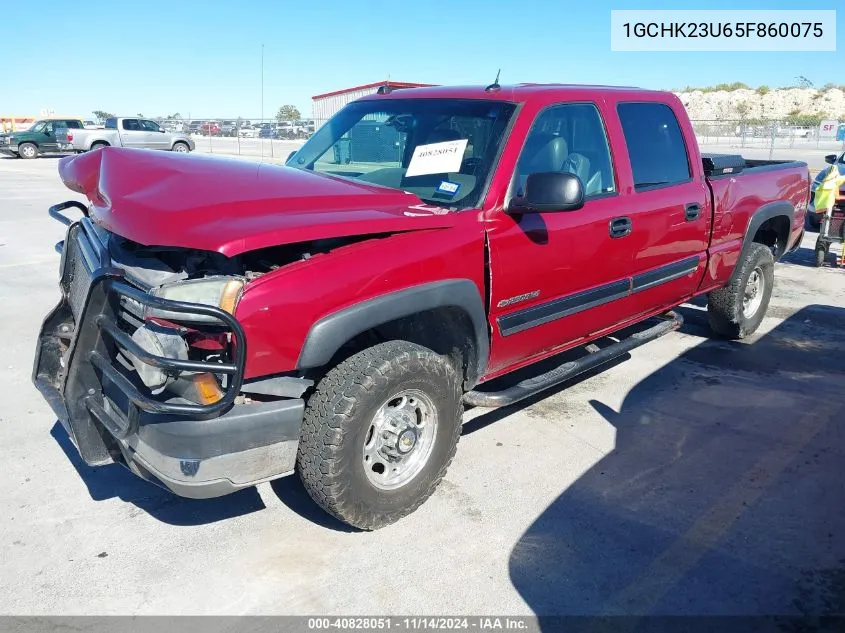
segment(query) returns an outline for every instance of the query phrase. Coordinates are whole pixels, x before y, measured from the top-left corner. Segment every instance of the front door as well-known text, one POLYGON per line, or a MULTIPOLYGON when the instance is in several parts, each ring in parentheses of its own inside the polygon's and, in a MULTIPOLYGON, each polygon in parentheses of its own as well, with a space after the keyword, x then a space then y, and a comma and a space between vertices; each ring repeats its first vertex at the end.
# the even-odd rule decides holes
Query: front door
POLYGON ((150 148, 150 141, 149 137, 151 133, 142 128, 141 123, 139 119, 123 119, 120 132, 121 142, 124 147, 139 148, 150 148))
POLYGON ((152 149, 163 150, 170 150, 170 134, 165 132, 155 121, 147 120, 141 120, 140 125, 148 134, 148 147, 152 149))
POLYGON ((58 142, 56 134, 57 130, 62 130, 65 126, 65 121, 47 121, 39 136, 38 141, 39 151, 43 153, 50 153, 58 151, 58 142))
POLYGON ((565 171, 578 175, 585 189, 585 204, 579 210, 504 216, 492 223, 488 232, 492 266, 490 320, 496 342, 492 349, 490 364, 491 372, 523 363, 584 338, 626 319, 628 308, 625 299, 630 294, 631 239, 618 194, 616 172, 608 145, 606 129, 598 103, 571 103, 549 107, 538 115, 527 137, 516 167, 515 189, 521 190, 529 173, 565 171))

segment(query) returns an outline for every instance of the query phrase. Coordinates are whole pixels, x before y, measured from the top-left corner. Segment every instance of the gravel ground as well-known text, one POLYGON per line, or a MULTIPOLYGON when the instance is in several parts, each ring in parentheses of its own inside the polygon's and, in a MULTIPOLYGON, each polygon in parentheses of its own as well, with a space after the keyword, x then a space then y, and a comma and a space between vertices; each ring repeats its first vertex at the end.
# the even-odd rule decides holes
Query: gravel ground
POLYGON ((29 380, 38 324, 58 298, 56 242, 62 238, 61 226, 47 217, 48 205, 74 196, 57 179, 55 158, 34 161, 0 160, 0 310, 5 356, 0 368, 0 444, 4 449, 0 528, 0 614, 586 614, 609 613, 720 614, 815 614, 845 610, 845 493, 842 465, 845 461, 843 380, 845 351, 845 270, 810 268, 814 235, 776 271, 776 286, 769 313, 757 335, 740 343, 710 341, 702 304, 684 306, 685 328, 637 350, 612 367, 514 407, 490 412, 468 411, 458 454, 440 489, 417 513, 376 533, 354 533, 320 513, 293 477, 217 500, 185 501, 133 477, 120 466, 86 467, 29 380))

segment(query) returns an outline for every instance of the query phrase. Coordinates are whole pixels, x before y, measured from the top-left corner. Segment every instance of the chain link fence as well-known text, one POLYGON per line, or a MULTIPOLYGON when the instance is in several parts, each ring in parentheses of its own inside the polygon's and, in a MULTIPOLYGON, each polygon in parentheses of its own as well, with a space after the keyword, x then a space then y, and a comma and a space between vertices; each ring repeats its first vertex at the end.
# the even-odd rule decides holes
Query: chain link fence
MULTIPOLYGON (((801 154, 817 150, 832 152, 845 150, 844 136, 840 134, 833 138, 820 138, 818 126, 811 127, 797 126, 776 120, 751 122, 742 120, 693 120, 692 124, 699 143, 706 152, 711 147, 733 152, 746 149, 753 150, 756 155, 763 151, 768 153, 768 159, 783 159, 796 158, 795 153, 801 154)), ((752 156, 756 158, 763 156, 752 156)))
MULTIPOLYGON (((817 170, 824 167, 824 154, 845 151, 845 134, 840 133, 836 138, 820 138, 817 127, 796 126, 780 121, 714 120, 693 120, 692 124, 702 151, 717 153, 742 153, 749 158, 788 159, 802 160, 810 164, 811 169, 817 170)), ((311 136, 326 121, 309 118, 290 121, 279 121, 275 119, 248 119, 235 117, 227 118, 180 120, 157 120, 166 129, 190 134, 195 141, 197 151, 205 153, 240 156, 278 162, 282 162, 311 136)))

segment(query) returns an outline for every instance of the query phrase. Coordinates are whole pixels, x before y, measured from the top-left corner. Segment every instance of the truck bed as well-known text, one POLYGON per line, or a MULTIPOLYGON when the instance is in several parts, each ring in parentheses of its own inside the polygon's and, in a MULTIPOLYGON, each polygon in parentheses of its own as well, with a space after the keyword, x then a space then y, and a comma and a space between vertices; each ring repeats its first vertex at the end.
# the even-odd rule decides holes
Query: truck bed
POLYGON ((797 240, 803 228, 809 187, 809 171, 807 163, 796 161, 747 159, 737 155, 714 154, 702 154, 702 161, 712 199, 712 232, 709 251, 711 262, 704 285, 714 287, 724 284, 729 278, 741 254, 741 246, 752 217, 763 204, 778 205, 782 203, 793 210, 793 219, 786 245, 778 245, 776 253, 777 258, 797 240))
POLYGON ((724 176, 734 176, 743 172, 779 169, 786 169, 792 167, 799 167, 807 165, 799 161, 781 160, 749 159, 737 154, 701 153, 705 175, 710 179, 718 178, 724 176))

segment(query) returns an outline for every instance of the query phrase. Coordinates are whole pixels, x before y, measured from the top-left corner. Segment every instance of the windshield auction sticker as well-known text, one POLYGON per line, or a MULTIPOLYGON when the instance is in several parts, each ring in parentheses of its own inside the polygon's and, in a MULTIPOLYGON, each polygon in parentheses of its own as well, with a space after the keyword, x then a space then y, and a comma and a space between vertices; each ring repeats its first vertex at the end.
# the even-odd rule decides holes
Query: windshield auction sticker
POLYGON ((460 167, 468 141, 468 139, 455 140, 416 146, 405 175, 407 177, 458 172, 460 167))
POLYGON ((836 10, 611 10, 611 51, 793 51, 836 51, 836 10))

